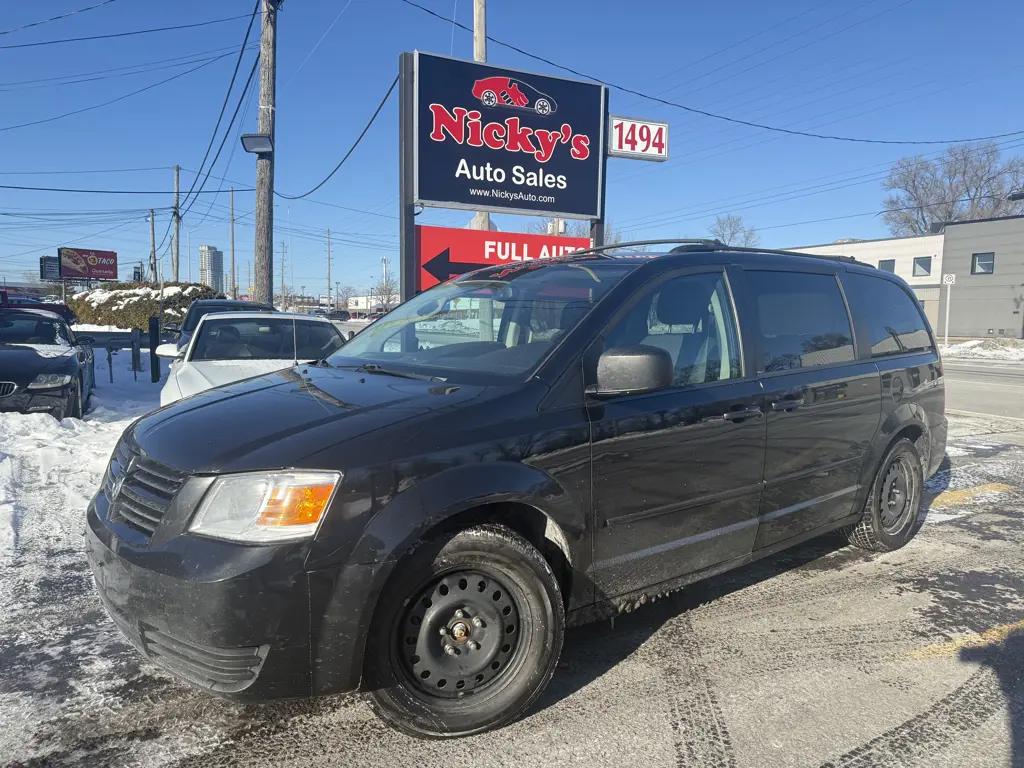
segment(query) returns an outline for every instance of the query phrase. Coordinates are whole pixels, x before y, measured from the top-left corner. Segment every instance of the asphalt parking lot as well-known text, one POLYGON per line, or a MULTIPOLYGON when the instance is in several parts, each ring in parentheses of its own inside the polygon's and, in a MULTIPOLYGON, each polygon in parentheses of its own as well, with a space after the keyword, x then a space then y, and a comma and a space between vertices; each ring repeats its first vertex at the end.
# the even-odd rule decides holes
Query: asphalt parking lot
POLYGON ((244 707, 207 696, 179 683, 138 658, 101 611, 81 551, 81 530, 24 528, 3 568, 5 616, 0 619, 0 754, 9 765, 22 766, 445 766, 530 766, 547 764, 601 766, 1024 766, 1024 423, 991 417, 954 417, 947 462, 928 487, 921 532, 909 547, 891 554, 870 555, 829 537, 688 589, 618 619, 569 631, 559 672, 538 707, 506 730, 455 742, 419 742, 389 731, 357 696, 244 707))

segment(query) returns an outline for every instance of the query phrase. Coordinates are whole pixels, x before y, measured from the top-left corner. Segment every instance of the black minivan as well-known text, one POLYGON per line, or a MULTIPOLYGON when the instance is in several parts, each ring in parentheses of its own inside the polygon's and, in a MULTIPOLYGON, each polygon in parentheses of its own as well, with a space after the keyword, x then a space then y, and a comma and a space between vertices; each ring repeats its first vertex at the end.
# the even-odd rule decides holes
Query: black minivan
POLYGON ((147 415, 125 430, 88 512, 87 550, 99 593, 111 617, 146 658, 209 692, 248 701, 365 690, 379 715, 408 734, 430 737, 462 736, 507 724, 533 703, 555 673, 565 626, 635 607, 648 599, 836 529, 857 546, 882 552, 904 546, 918 530, 922 484, 943 459, 947 428, 942 365, 931 329, 908 286, 893 275, 841 258, 731 248, 713 241, 682 241, 669 254, 616 256, 597 251, 485 268, 431 288, 361 332, 330 357, 205 392, 147 415))

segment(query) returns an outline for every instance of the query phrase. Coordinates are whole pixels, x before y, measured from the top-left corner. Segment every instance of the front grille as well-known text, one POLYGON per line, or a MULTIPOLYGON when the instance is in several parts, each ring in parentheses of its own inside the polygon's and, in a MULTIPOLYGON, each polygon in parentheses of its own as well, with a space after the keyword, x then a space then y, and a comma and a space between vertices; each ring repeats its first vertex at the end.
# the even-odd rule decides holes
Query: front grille
POLYGON ((155 532, 168 508, 187 477, 186 473, 177 470, 133 452, 123 439, 112 456, 104 483, 104 491, 110 504, 109 519, 122 522, 149 537, 155 532))
POLYGON ((183 641, 144 624, 140 627, 144 652, 157 663, 193 683, 209 690, 227 692, 241 691, 256 680, 267 654, 268 646, 225 648, 200 645, 183 641))
POLYGON ((17 388, 16 384, 12 382, 0 382, 0 397, 6 397, 14 394, 17 388))

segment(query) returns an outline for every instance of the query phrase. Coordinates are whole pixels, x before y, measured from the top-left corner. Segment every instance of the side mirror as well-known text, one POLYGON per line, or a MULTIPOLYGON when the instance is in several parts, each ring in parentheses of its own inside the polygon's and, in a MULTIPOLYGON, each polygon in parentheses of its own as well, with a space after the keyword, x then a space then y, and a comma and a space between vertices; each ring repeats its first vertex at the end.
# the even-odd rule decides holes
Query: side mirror
POLYGON ((632 345, 613 348, 605 351, 598 360, 596 386, 590 393, 598 397, 628 394, 639 394, 658 391, 672 386, 674 379, 674 371, 671 356, 661 348, 644 345, 632 345))
POLYGON ((170 343, 165 343, 159 345, 156 349, 156 356, 163 358, 174 359, 184 355, 184 349, 179 352, 176 344, 170 343))
POLYGON ((180 331, 180 324, 176 322, 169 322, 164 324, 164 331, 176 332, 180 331))
POLYGON ((76 339, 80 345, 91 345, 95 343, 95 339, 93 336, 85 335, 76 335, 76 339))

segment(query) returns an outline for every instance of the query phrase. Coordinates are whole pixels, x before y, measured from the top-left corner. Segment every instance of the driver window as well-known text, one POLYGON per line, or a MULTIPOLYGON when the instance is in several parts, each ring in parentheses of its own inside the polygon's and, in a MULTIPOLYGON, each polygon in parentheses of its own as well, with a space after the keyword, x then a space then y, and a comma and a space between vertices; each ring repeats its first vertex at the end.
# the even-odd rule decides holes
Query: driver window
POLYGON ((675 372, 674 382, 676 386, 699 384, 741 377, 740 350, 731 301, 723 273, 680 276, 658 284, 645 292, 625 317, 621 318, 605 335, 605 348, 640 344, 664 349, 671 356, 675 372))

